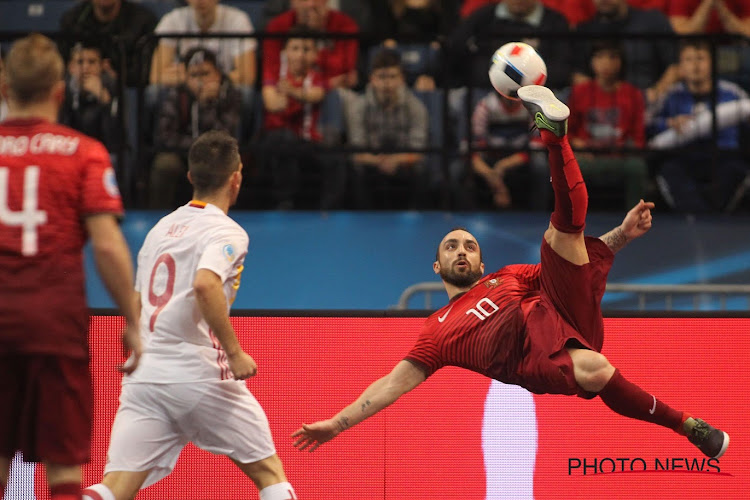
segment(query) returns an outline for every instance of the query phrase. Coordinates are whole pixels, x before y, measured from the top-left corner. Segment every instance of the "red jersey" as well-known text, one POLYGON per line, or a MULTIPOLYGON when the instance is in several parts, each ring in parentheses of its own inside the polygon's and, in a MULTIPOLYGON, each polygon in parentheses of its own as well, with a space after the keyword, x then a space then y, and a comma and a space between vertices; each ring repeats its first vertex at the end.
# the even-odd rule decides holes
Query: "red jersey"
POLYGON ((416 343, 405 359, 418 364, 428 376, 444 366, 459 366, 501 381, 508 380, 508 374, 514 372, 523 358, 524 332, 524 311, 539 299, 541 265, 509 265, 483 278, 471 289, 428 317, 416 343))
MULTIPOLYGON (((554 10, 565 16, 569 24, 574 26, 590 19, 595 15, 596 9, 593 0, 541 0, 544 6, 554 10)), ((466 0, 461 4, 460 13, 462 18, 468 17, 472 13, 480 7, 490 3, 499 3, 500 0, 466 0)))
POLYGON ((645 101, 641 90, 628 82, 620 82, 615 92, 605 92, 595 79, 573 86, 568 102, 571 112, 569 123, 569 137, 585 139, 590 147, 620 147, 624 146, 643 147, 645 143, 645 101))
MULTIPOLYGON (((700 4, 702 0, 668 0, 667 14, 671 17, 692 17, 695 11, 700 4)), ((743 20, 750 17, 750 2, 747 0, 724 0, 725 4, 730 11, 740 19, 743 20)), ((712 9, 709 18, 706 28, 706 33, 723 33, 724 29, 717 13, 716 9, 712 9)))
MULTIPOLYGON (((327 85, 329 79, 349 72, 356 69, 359 46, 356 39, 349 40, 341 39, 327 41, 321 39, 317 40, 318 50, 317 66, 327 85)), ((285 39, 275 38, 269 38, 263 41, 263 85, 273 85, 278 82, 280 71, 280 55, 285 39)), ((325 32, 342 34, 359 32, 358 27, 354 20, 345 14, 335 10, 328 10, 325 32)), ((266 31, 270 33, 285 33, 297 24, 296 13, 293 9, 275 17, 267 24, 266 31)))
POLYGON ((84 216, 99 213, 123 214, 122 203, 108 153, 101 143, 70 128, 40 119, 20 119, 0 122, 0 353, 21 353, 50 354, 78 358, 87 358, 88 309, 86 303, 82 251, 87 237, 83 220, 84 216))
MULTIPOLYGON (((317 125, 320 112, 320 104, 307 103, 288 97, 287 106, 284 110, 276 112, 264 111, 264 117, 263 130, 272 130, 285 128, 291 130, 299 137, 305 140, 316 142, 320 141, 321 137, 317 125)), ((321 75, 311 70, 304 78, 293 78, 288 81, 296 88, 325 87, 321 75)))

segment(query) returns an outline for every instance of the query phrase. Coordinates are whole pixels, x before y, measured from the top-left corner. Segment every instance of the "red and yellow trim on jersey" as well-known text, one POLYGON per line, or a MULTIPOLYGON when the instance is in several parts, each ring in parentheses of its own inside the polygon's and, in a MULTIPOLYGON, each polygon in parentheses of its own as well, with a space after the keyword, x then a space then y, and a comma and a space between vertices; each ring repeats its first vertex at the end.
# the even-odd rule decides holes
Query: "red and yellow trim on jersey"
POLYGON ((188 205, 188 206, 196 208, 200 208, 202 209, 206 207, 207 203, 199 200, 191 200, 191 201, 188 205))

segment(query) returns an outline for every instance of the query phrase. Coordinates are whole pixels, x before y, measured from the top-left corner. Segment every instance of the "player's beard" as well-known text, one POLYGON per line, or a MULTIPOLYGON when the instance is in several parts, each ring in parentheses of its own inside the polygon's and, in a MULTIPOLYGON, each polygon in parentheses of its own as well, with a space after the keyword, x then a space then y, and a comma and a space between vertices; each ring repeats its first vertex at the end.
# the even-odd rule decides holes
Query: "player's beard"
POLYGON ((478 269, 475 270, 470 268, 463 272, 454 271, 452 267, 444 267, 442 265, 439 273, 443 281, 459 288, 465 288, 470 286, 480 279, 482 275, 482 271, 478 269))

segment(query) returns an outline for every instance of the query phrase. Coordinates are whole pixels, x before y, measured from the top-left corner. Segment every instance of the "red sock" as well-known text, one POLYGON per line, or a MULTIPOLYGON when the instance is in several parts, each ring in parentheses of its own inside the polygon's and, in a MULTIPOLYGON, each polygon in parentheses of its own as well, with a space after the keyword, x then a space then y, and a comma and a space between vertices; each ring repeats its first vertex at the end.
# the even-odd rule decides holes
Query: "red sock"
POLYGON ((624 378, 617 368, 612 377, 603 389, 599 392, 599 396, 606 405, 614 411, 624 416, 657 424, 674 430, 680 434, 684 434, 682 423, 689 415, 685 414, 670 407, 642 389, 624 378))
POLYGON ((555 207, 551 217, 551 223, 557 230, 568 233, 574 233, 583 232, 587 210, 588 198, 587 190, 577 161, 568 141, 567 135, 560 138, 548 130, 540 130, 542 139, 548 150, 548 156, 553 189, 555 196, 555 207))
POLYGON ((78 483, 64 483, 50 486, 51 500, 82 500, 81 485, 78 483))

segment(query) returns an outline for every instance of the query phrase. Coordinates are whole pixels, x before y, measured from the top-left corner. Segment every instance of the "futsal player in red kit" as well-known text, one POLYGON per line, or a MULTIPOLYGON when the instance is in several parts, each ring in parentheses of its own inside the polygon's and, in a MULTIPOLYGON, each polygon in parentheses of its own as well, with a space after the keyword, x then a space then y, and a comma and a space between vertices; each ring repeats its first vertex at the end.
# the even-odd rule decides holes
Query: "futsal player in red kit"
POLYGON ((116 220, 124 211, 108 153, 100 142, 55 122, 64 95, 63 62, 53 41, 36 33, 16 41, 7 56, 1 90, 9 105, 9 115, 0 125, 0 495, 8 479, 10 459, 20 450, 26 462, 44 462, 52 500, 80 500, 81 465, 89 460, 92 417, 92 388, 89 370, 88 321, 82 251, 87 238, 91 240, 94 259, 103 281, 127 322, 124 338, 134 350, 134 361, 124 371, 134 370, 140 352, 131 255, 116 220))
POLYGON ((598 396, 610 408, 621 415, 658 424, 684 435, 706 455, 719 458, 730 443, 727 434, 684 412, 674 409, 626 379, 600 352, 603 341, 603 323, 600 306, 614 254, 632 240, 645 234, 650 228, 652 203, 641 201, 627 213, 621 225, 599 238, 585 237, 583 233, 588 199, 586 187, 566 135, 569 110, 549 89, 538 85, 519 88, 518 95, 533 116, 548 152, 552 183, 555 194, 555 208, 541 244, 541 263, 534 265, 510 265, 484 277, 484 266, 479 245, 470 233, 462 229, 453 229, 440 242, 433 268, 441 277, 450 300, 448 304, 428 317, 414 346, 389 374, 371 384, 355 401, 330 419, 304 425, 293 434, 295 447, 312 450, 388 406, 443 366, 459 366, 503 382, 520 386, 533 393, 576 395, 588 399, 598 396))

